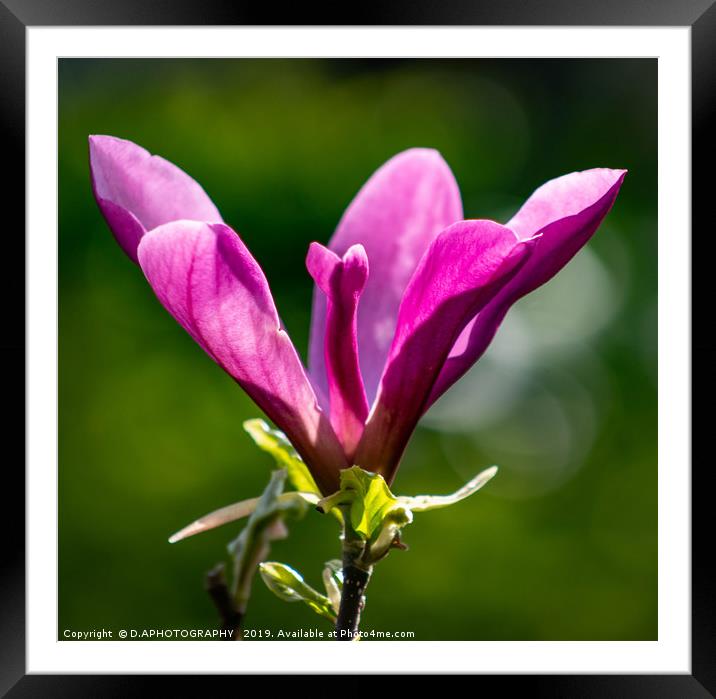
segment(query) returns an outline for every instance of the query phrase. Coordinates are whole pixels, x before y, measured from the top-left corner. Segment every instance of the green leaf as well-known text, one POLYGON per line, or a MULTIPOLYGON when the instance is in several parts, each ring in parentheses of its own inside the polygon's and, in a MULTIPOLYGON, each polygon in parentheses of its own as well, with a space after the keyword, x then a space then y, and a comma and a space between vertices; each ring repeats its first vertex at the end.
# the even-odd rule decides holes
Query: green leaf
POLYGON ((379 527, 387 514, 397 503, 397 498, 393 495, 382 476, 364 470, 357 466, 340 471, 340 490, 335 494, 320 501, 317 506, 325 511, 344 504, 350 504, 350 522, 352 529, 362 537, 366 539, 370 538, 379 527))
POLYGON ((271 429, 263 419, 251 419, 243 423, 244 428, 259 447, 273 456, 279 466, 287 470, 290 482, 298 491, 321 494, 306 465, 284 434, 277 430, 271 429))
POLYGON ((305 583, 302 576, 296 571, 287 565, 276 562, 266 562, 259 565, 260 574, 269 589, 280 598, 289 602, 295 602, 302 601, 318 614, 328 619, 333 623, 336 619, 336 614, 329 598, 321 594, 305 583))
POLYGON ((369 566, 386 556, 392 547, 405 548, 400 539, 400 533, 403 527, 412 522, 414 513, 448 506, 467 498, 485 485, 497 472, 496 465, 484 470, 464 486, 451 495, 439 496, 394 496, 382 476, 354 466, 340 471, 340 490, 317 503, 317 508, 323 511, 343 511, 348 518, 348 526, 344 527, 344 553, 349 550, 357 565, 369 566))
POLYGON ((456 503, 470 496, 479 490, 490 480, 495 476, 498 470, 498 466, 493 466, 481 472, 471 480, 459 489, 450 495, 440 496, 421 495, 409 497, 410 496, 402 496, 398 497, 398 501, 407 508, 414 512, 419 512, 446 507, 456 503))

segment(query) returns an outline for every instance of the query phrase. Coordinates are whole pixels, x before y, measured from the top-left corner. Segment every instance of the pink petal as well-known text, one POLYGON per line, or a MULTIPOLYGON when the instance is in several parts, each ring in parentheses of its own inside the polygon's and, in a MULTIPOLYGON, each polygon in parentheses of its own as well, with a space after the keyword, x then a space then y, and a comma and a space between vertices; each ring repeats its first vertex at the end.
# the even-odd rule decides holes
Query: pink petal
POLYGON ((380 472, 390 483, 404 448, 423 410, 433 385, 458 336, 466 325, 518 271, 525 262, 533 244, 529 241, 518 241, 511 230, 492 221, 471 220, 455 223, 440 234, 425 253, 406 290, 399 312, 396 332, 381 381, 376 402, 370 415, 356 455, 357 464, 368 470, 380 472))
POLYGON ((188 219, 216 222, 222 222, 220 214, 201 186, 179 168, 159 156, 153 156, 143 148, 129 141, 109 136, 89 136, 90 166, 93 192, 100 209, 119 244, 133 261, 137 262, 137 245, 146 231, 173 220, 188 219))
MULTIPOLYGON (((360 348, 360 365, 369 403, 373 401, 393 336, 399 307, 405 289, 420 259, 436 235, 448 225, 463 218, 459 190, 451 171, 438 152, 430 149, 416 148, 398 154, 377 170, 358 193, 344 214, 328 247, 341 258, 352 245, 363 244, 370 263, 370 276, 363 294, 358 321, 358 344, 360 348)), ((324 336, 326 324, 326 298, 316 290, 314 297, 309 360, 311 374, 316 384, 327 390, 327 380, 324 359, 324 336)))
POLYGON ((342 259, 325 247, 314 242, 310 247, 306 262, 309 272, 327 299, 324 357, 327 374, 331 423, 350 461, 361 436, 368 413, 368 404, 359 365, 357 334, 357 313, 358 303, 368 278, 368 262, 364 248, 360 245, 351 246, 342 259))
POLYGON ((514 278, 481 312, 465 329, 452 351, 433 389, 425 410, 433 403, 479 359, 489 345, 511 305, 523 296, 551 279, 591 238, 612 206, 626 174, 626 170, 594 169, 581 172, 577 172, 549 181, 537 189, 507 225, 522 239, 541 233, 529 260, 514 278))
POLYGON ((264 274, 238 236, 227 225, 188 221, 176 221, 154 228, 143 237, 138 249, 139 264, 161 303, 221 367, 231 375, 286 435, 307 463, 319 487, 326 494, 338 490, 338 471, 349 464, 328 420, 319 408, 316 397, 293 345, 283 330, 264 274))

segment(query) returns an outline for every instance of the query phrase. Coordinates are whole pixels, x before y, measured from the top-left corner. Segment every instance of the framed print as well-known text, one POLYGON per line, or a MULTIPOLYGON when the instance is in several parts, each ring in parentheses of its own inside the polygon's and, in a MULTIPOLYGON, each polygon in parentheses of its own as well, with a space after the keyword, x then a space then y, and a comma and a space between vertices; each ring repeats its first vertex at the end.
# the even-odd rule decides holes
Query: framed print
MULTIPOLYGON (((9 260, 26 259, 26 306, 8 302, 6 366, 26 365, 26 473, 10 473, 7 492, 26 489, 26 540, 6 566, 4 691, 10 696, 139 692, 151 675, 286 674, 472 674, 479 683, 504 683, 546 695, 710 696, 716 689, 703 466, 692 455, 692 361, 699 372, 693 396, 710 390, 712 344, 690 322, 710 293, 692 282, 692 248, 709 178, 702 173, 712 137, 714 7, 606 10, 458 3, 439 11, 417 4, 398 19, 393 8, 359 26, 323 20, 280 26, 212 4, 180 3, 170 18, 154 7, 64 3, 57 7, 6 2, 1 6, 7 159, 16 175, 8 186, 8 212, 27 237, 8 236, 9 260)), ((16 410, 7 421, 9 436, 22 430, 16 410)), ((23 282, 6 275, 8 300, 23 282)), ((23 518, 8 508, 8 532, 23 518)))

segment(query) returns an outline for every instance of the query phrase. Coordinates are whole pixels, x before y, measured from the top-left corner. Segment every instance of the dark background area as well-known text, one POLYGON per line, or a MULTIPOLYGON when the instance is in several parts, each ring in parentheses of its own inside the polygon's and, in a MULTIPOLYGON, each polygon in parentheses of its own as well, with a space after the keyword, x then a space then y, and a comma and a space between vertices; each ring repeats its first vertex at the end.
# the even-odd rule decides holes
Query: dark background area
MULTIPOLYGON (((364 629, 415 631, 417 640, 614 640, 657 638, 656 302, 656 60, 74 60, 60 61, 59 179, 60 183, 59 629, 208 628, 216 622, 203 586, 203 573, 225 554, 225 545, 239 530, 235 524, 172 546, 166 536, 203 513, 262 491, 272 463, 242 432, 241 422, 260 413, 238 387, 211 362, 157 302, 142 276, 113 241, 91 197, 87 159, 87 134, 104 133, 130 139, 178 164, 199 181, 263 267, 292 340, 305 358, 312 283, 302 263, 310 240, 327 241, 345 207, 368 176, 391 155, 411 146, 435 146, 451 165, 461 188, 466 216, 507 221, 531 192, 547 179, 591 166, 630 169, 614 209, 588 247, 551 283, 516 305, 485 358, 426 415, 405 456, 393 489, 400 494, 451 492, 486 465, 500 464, 500 473, 480 494, 450 509, 419 515, 404 534, 411 551, 394 553, 376 569, 363 619, 364 629)), ((323 561, 336 557, 338 546, 334 521, 311 512, 273 552, 271 557, 296 567, 317 588, 323 561)), ((257 580, 246 626, 267 629, 329 628, 304 606, 281 603, 257 580)))

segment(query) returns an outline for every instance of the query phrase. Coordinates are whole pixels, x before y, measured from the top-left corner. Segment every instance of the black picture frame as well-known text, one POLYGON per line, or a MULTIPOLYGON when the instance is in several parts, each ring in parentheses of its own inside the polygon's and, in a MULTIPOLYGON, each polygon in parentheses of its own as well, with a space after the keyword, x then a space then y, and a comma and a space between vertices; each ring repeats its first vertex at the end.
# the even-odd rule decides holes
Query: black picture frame
MULTIPOLYGON (((710 262, 714 246, 713 219, 707 220, 707 196, 714 180, 709 161, 716 150, 716 95, 716 1, 708 0, 503 0, 499 2, 404 0, 341 10, 340 4, 328 9, 295 4, 280 14, 275 6, 211 0, 0 0, 0 121, 6 179, 3 189, 5 263, 0 283, 5 304, 1 356, 5 370, 3 378, 6 413, 2 421, 5 446, 2 566, 0 570, 0 695, 11 697, 128 696, 171 692, 172 676, 25 675, 25 538, 17 534, 24 519, 24 474, 21 457, 10 457, 9 446, 24 434, 24 381, 25 353, 25 307, 18 301, 24 287, 24 231, 25 157, 25 28, 44 25, 307 25, 602 25, 691 27, 692 109, 692 374, 695 378, 692 394, 692 446, 705 445, 716 373, 716 344, 710 338, 708 324, 697 321, 710 318, 712 292, 705 275, 695 273, 710 262)), ((532 696, 567 697, 716 697, 716 613, 713 601, 716 583, 711 564, 711 489, 707 486, 710 458, 698 459, 692 450, 692 652, 691 675, 541 675, 477 676, 470 679, 477 693, 494 684, 532 696)), ((184 691, 208 693, 216 677, 178 677, 184 691)), ((674 464, 671 468, 688 468, 690 464, 674 464)))

